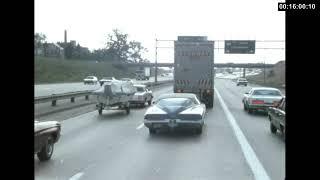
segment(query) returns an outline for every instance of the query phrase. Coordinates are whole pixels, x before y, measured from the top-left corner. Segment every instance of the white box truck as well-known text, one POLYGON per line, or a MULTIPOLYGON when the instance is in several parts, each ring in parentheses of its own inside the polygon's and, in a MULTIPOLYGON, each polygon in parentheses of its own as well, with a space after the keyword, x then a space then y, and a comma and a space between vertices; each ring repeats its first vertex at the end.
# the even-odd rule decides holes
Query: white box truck
POLYGON ((150 76, 150 67, 145 67, 142 71, 141 69, 136 71, 136 80, 149 80, 150 76))
POLYGON ((212 108, 214 99, 214 59, 214 41, 208 41, 206 36, 178 36, 178 40, 174 42, 174 93, 193 93, 197 95, 202 102, 206 104, 207 107, 212 108))

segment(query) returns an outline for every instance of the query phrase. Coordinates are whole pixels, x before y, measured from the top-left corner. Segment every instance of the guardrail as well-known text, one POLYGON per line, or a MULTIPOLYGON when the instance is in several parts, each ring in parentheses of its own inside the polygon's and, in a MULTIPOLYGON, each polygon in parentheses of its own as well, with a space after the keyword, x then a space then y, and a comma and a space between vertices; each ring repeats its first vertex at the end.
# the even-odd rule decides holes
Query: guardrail
MULTIPOLYGON (((50 102, 52 106, 56 106, 57 102, 57 100, 69 99, 70 98, 71 103, 74 103, 76 97, 80 97, 85 96, 85 100, 89 100, 89 95, 95 90, 89 90, 85 91, 81 91, 73 92, 58 94, 54 94, 47 96, 34 97, 34 104, 36 104, 50 102)), ((173 80, 169 80, 165 81, 161 81, 156 83, 152 82, 142 83, 140 84, 145 84, 145 85, 153 87, 154 86, 158 86, 164 84, 173 82, 173 80)))

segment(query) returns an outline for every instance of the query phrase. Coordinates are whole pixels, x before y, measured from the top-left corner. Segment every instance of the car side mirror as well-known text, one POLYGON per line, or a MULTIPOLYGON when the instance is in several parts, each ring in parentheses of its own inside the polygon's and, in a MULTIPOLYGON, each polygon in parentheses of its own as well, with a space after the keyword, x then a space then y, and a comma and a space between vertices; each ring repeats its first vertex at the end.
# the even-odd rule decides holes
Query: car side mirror
POLYGON ((153 101, 152 104, 155 104, 155 101, 153 101))

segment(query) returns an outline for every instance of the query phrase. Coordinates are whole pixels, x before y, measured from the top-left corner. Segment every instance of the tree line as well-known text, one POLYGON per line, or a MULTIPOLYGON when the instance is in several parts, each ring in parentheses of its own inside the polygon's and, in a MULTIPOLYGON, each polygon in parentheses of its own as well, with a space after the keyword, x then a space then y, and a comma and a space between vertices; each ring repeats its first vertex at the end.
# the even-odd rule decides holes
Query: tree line
MULTIPOLYGON (((74 41, 66 42, 68 43, 62 42, 58 42, 56 43, 64 49, 64 55, 65 59, 81 59, 85 60, 106 61, 110 61, 133 62, 149 62, 142 57, 142 53, 149 51, 142 46, 140 42, 134 40, 130 41, 128 39, 128 34, 122 32, 117 29, 113 29, 111 33, 107 35, 105 47, 98 49, 93 50, 92 52, 88 50, 88 48, 83 47, 78 43, 74 41)), ((46 35, 41 33, 35 33, 34 38, 34 46, 35 50, 38 49, 43 49, 45 52, 49 44, 46 40, 46 35)))

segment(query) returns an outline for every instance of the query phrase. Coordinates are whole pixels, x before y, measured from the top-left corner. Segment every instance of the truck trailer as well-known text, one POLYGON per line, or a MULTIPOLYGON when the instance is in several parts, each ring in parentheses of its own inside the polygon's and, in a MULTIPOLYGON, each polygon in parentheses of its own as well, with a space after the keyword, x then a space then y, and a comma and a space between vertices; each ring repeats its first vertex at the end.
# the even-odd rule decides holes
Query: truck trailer
POLYGON ((178 36, 178 40, 174 42, 174 93, 192 93, 196 94, 203 103, 205 103, 208 108, 212 108, 214 100, 214 72, 213 68, 214 62, 214 41, 208 41, 206 36, 178 36))

